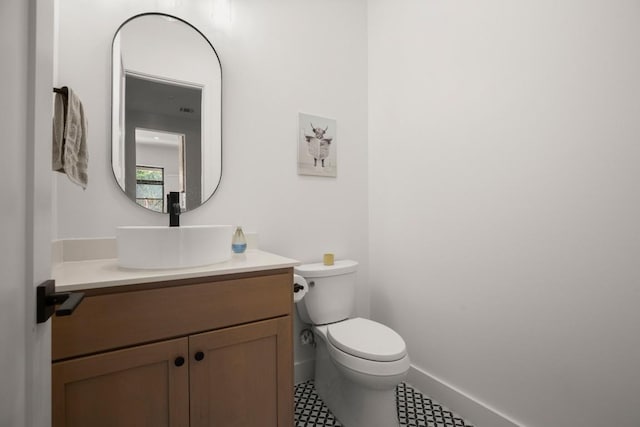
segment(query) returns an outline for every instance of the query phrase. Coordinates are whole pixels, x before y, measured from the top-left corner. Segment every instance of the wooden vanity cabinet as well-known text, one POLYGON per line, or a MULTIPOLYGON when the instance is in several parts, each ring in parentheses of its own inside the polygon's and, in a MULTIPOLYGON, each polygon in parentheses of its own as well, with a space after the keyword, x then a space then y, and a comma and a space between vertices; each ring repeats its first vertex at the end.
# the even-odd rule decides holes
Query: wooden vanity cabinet
POLYGON ((145 345, 54 363, 52 372, 53 382, 52 392, 53 426, 90 426, 94 427, 121 426, 189 426, 189 365, 176 366, 174 360, 188 353, 188 338, 182 338, 145 345))
POLYGON ((87 426, 98 427, 158 426, 290 427, 293 423, 292 269, 280 269, 260 272, 91 290, 72 316, 54 318, 52 340, 53 365, 52 371, 53 427, 87 426))
POLYGON ((279 373, 292 371, 291 350, 280 342, 286 339, 290 342, 291 330, 290 318, 278 318, 210 332, 188 337, 191 356, 190 374, 190 418, 192 427, 208 427, 285 426, 289 427, 293 425, 293 387, 280 387, 281 380, 279 373))

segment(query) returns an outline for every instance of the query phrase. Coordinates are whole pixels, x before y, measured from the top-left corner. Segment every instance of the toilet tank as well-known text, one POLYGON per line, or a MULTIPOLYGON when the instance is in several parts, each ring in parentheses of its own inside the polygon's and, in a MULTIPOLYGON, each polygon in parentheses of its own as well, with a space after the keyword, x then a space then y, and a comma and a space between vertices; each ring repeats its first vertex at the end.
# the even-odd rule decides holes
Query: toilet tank
POLYGON ((295 267, 294 272, 306 279, 308 286, 308 292, 301 301, 297 303, 299 315, 303 321, 317 325, 331 323, 343 320, 352 316, 355 308, 355 290, 357 262, 349 260, 339 260, 329 267, 321 263, 305 264, 295 267))

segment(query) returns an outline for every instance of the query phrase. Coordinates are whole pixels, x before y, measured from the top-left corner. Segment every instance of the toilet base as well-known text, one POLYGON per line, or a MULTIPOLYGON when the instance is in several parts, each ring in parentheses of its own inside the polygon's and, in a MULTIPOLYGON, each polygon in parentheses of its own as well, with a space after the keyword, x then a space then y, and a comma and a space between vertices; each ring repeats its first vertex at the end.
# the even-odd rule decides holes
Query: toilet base
POLYGON ((315 385, 317 393, 332 413, 344 426, 353 427, 400 427, 397 416, 396 393, 396 386, 403 379, 399 377, 393 386, 383 389, 377 389, 365 386, 348 378, 342 373, 331 359, 325 343, 322 339, 317 339, 315 374, 315 385))

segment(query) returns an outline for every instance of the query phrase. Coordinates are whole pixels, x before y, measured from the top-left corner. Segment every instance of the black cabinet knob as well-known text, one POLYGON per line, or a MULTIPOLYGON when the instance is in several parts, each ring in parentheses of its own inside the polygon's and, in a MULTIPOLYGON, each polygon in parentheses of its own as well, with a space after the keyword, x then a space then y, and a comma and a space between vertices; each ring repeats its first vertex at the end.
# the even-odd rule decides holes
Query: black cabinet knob
POLYGON ((204 359, 205 356, 203 352, 201 351, 199 351, 195 353, 195 359, 196 361, 200 361, 204 359))
POLYGON ((183 365, 185 361, 185 359, 183 357, 179 356, 174 361, 175 366, 179 367, 183 365))

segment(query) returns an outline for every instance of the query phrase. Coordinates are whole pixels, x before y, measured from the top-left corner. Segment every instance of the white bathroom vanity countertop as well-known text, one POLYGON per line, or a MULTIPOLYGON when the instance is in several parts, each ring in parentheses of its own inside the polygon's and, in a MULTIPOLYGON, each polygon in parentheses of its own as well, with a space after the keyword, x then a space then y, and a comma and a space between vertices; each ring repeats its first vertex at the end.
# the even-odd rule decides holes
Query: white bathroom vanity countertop
POLYGON ((191 268, 140 270, 119 267, 116 258, 61 262, 53 265, 52 274, 56 282, 56 292, 64 292, 78 290, 84 290, 144 283, 203 277, 287 268, 299 265, 299 261, 256 249, 254 250, 247 250, 244 254, 232 256, 230 261, 191 268))

